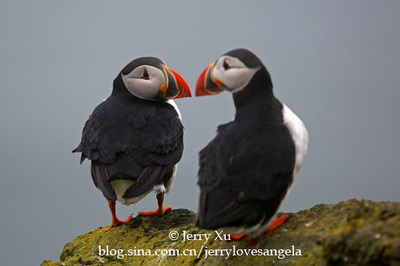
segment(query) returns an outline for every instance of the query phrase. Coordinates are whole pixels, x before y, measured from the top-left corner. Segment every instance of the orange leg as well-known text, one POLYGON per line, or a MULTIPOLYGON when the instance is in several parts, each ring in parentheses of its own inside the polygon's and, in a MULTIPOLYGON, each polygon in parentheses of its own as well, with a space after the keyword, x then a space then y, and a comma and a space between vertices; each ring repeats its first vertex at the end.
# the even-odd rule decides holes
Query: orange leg
POLYGON ((108 200, 108 204, 111 212, 112 217, 112 221, 110 226, 109 227, 105 229, 105 231, 109 231, 111 228, 119 226, 130 221, 132 217, 132 215, 129 216, 126 221, 121 221, 117 218, 116 214, 116 210, 115 208, 116 202, 113 200, 108 200))
MULTIPOLYGON (((280 217, 275 217, 274 219, 266 230, 265 233, 272 231, 276 229, 284 223, 285 223, 286 220, 289 219, 289 215, 285 215, 280 217)), ((231 235, 230 238, 232 240, 240 240, 246 237, 246 234, 242 233, 243 234, 231 235)), ((248 240, 249 244, 254 245, 252 244, 256 244, 259 240, 258 236, 257 238, 252 238, 248 240)))
POLYGON ((158 206, 157 210, 153 211, 147 211, 149 212, 141 211, 140 214, 145 216, 154 215, 163 216, 166 210, 171 210, 173 209, 169 206, 167 206, 163 207, 164 194, 160 193, 156 195, 157 201, 158 202, 158 206))

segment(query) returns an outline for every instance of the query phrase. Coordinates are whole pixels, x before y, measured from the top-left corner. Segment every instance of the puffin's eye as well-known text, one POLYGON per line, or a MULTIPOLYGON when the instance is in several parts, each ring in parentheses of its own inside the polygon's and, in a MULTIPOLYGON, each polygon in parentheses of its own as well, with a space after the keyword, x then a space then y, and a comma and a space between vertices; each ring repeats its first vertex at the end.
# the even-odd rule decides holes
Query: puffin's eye
POLYGON ((224 70, 229 70, 227 69, 231 68, 227 62, 225 60, 223 64, 224 70))
POLYGON ((143 75, 142 73, 142 78, 145 79, 149 79, 149 75, 147 71, 148 70, 144 70, 143 75))

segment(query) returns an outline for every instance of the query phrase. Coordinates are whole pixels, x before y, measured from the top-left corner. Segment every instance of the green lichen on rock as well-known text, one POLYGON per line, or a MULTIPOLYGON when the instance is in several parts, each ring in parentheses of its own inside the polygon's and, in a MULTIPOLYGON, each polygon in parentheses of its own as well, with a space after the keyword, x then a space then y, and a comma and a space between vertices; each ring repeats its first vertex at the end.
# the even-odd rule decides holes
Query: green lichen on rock
POLYGON ((126 224, 106 232, 104 226, 77 237, 71 242, 66 244, 60 256, 60 262, 43 261, 42 265, 155 265, 181 264, 190 265, 215 265, 232 264, 263 265, 400 265, 400 203, 350 200, 333 205, 319 204, 310 209, 289 214, 291 218, 282 226, 276 230, 267 234, 256 245, 250 245, 245 239, 240 241, 230 241, 220 240, 230 237, 220 230, 212 231, 194 227, 195 213, 184 209, 179 209, 168 212, 162 217, 139 215, 126 224))

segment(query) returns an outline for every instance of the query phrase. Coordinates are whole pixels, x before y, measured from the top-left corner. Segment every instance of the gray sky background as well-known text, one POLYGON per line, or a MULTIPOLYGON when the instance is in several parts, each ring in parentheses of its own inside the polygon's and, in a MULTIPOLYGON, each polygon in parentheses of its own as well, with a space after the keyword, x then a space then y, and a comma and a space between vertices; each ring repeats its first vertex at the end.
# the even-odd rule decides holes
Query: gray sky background
MULTIPOLYGON (((292 189, 280 211, 293 212, 321 203, 334 203, 352 198, 379 201, 400 201, 400 141, 399 137, 400 121, 400 1, 290 1, 174 1, 49 1, 0 1, 0 227, 2 231, 0 241, 0 265, 38 265, 46 258, 57 262, 64 244, 92 229, 109 224, 111 220, 106 200, 92 185, 88 161, 79 166, 79 155, 70 153, 79 143, 83 126, 94 108, 111 93, 113 79, 126 64, 137 57, 151 55, 163 59, 168 66, 182 75, 193 91, 199 74, 206 66, 228 50, 241 47, 249 49, 259 56, 271 73, 276 97, 287 105, 305 122, 310 134, 309 153, 292 189)), ((198 151, 214 137, 217 125, 233 119, 234 111, 231 94, 224 93, 217 96, 177 100, 185 127, 185 149, 174 186, 164 203, 197 211, 198 189, 197 185, 198 151)), ((155 196, 151 194, 140 202, 128 207, 117 204, 117 214, 122 220, 132 213, 156 208, 155 196)))

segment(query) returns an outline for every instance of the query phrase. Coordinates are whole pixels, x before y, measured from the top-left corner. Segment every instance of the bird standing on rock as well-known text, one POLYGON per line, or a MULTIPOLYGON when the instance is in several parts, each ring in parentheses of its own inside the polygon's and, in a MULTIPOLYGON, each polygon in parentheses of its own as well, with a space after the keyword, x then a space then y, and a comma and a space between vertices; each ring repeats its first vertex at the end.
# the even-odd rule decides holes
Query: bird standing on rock
POLYGON ((237 49, 224 54, 202 72, 196 84, 196 96, 214 95, 226 90, 232 93, 236 111, 233 121, 219 126, 216 137, 204 148, 200 152, 200 168, 198 174, 198 184, 200 188, 199 208, 196 223, 200 228, 211 229, 223 228, 224 232, 235 234, 230 239, 239 240, 248 235, 250 243, 256 243, 264 232, 273 230, 285 222, 290 216, 276 217, 277 212, 283 200, 286 196, 306 155, 308 143, 308 133, 303 123, 289 108, 274 97, 272 81, 269 73, 258 57, 246 49, 237 49))
POLYGON ((123 222, 116 217, 115 204, 117 200, 126 205, 134 204, 153 190, 157 193, 158 209, 153 212, 139 212, 143 215, 157 215, 162 216, 166 210, 171 210, 169 206, 163 207, 164 193, 168 193, 172 186, 176 175, 177 164, 181 158, 183 150, 183 127, 179 110, 172 99, 192 96, 185 80, 179 74, 167 67, 163 61, 154 57, 143 57, 134 60, 124 67, 115 79, 111 96, 96 107, 84 127, 81 142, 73 152, 81 152, 81 164, 86 158, 91 160, 91 174, 95 187, 99 189, 107 200, 112 216, 112 223, 105 231, 130 221, 131 215, 123 222))

